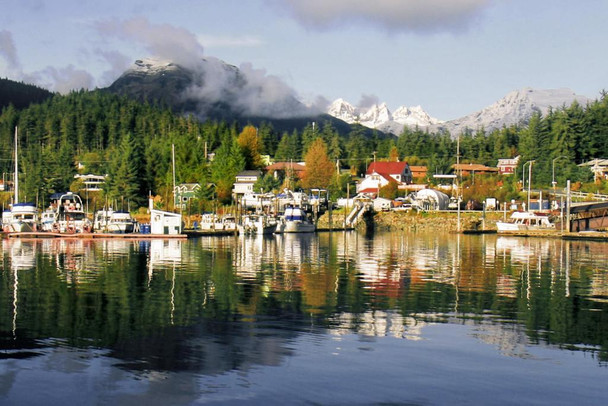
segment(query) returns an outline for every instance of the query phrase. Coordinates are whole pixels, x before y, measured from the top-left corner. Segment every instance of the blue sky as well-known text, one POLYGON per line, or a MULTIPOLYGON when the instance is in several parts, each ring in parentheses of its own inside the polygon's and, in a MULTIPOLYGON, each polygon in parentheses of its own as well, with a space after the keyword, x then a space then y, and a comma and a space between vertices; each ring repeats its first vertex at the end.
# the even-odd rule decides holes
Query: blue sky
POLYGON ((578 94, 596 99, 606 87, 608 24, 608 2, 603 0, 330 0, 176 0, 172 2, 155 0, 0 0, 0 76, 37 84, 55 91, 108 86, 137 59, 152 56, 182 60, 213 56, 237 66, 247 66, 261 76, 280 80, 304 101, 344 99, 356 105, 385 101, 392 110, 402 105, 421 105, 431 116, 444 120, 457 118, 486 107, 512 91, 526 87, 542 89, 569 88, 578 94))

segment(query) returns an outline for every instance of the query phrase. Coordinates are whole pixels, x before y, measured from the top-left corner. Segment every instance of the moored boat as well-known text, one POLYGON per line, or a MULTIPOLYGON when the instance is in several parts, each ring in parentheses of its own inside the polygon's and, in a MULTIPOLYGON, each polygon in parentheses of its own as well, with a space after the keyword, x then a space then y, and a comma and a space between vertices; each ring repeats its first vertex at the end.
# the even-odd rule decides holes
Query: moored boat
POLYGON ((307 212, 298 206, 287 206, 283 215, 281 218, 281 232, 286 233, 299 233, 314 232, 317 228, 310 218, 307 212))
POLYGON ((51 227, 51 231, 58 233, 83 233, 92 231, 92 225, 90 221, 87 217, 80 196, 71 192, 63 194, 56 194, 50 197, 52 201, 50 209, 55 213, 54 221, 51 227))
POLYGON ((541 230, 551 230, 555 229, 555 224, 551 222, 549 215, 544 213, 526 212, 513 212, 508 222, 504 222, 500 221, 496 223, 498 232, 541 230))
POLYGON ((111 208, 107 209, 105 208, 96 212, 94 218, 93 229, 95 232, 112 233, 118 233, 122 234, 135 232, 137 223, 130 213, 125 211, 115 211, 111 208))
POLYGON ((276 230, 277 226, 276 220, 272 217, 265 215, 251 214, 243 217, 242 222, 238 227, 239 234, 244 235, 263 235, 274 234, 276 230))
POLYGON ((13 204, 6 220, 2 219, 5 224, 5 231, 12 232, 33 232, 38 231, 39 223, 39 218, 38 211, 34 203, 26 202, 22 203, 17 203, 13 204))

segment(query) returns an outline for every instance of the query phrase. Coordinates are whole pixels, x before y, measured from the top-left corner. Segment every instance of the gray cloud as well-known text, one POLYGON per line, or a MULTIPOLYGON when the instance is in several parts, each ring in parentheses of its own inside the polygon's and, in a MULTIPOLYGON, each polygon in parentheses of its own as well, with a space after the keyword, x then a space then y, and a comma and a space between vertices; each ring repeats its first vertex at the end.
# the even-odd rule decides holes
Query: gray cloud
POLYGON ((367 108, 371 107, 380 103, 379 98, 379 97, 375 95, 363 94, 362 93, 360 101, 358 102, 357 107, 362 108, 367 108))
POLYGON ((6 30, 0 30, 0 57, 6 61, 8 71, 12 74, 21 70, 16 48, 12 37, 12 33, 6 30))
POLYGON ((267 0, 285 9, 306 27, 317 29, 329 29, 341 24, 364 24, 376 27, 391 32, 417 32, 421 33, 438 32, 457 32, 465 30, 493 0, 340 0, 267 0))

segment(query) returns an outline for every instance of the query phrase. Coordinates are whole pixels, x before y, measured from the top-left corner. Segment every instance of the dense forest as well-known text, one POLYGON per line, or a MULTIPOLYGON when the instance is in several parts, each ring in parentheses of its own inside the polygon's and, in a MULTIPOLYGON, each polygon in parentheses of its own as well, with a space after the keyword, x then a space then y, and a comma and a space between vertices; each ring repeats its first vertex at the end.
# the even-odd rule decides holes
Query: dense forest
MULTIPOLYGON (((412 165, 427 165, 430 183, 434 173, 449 173, 459 151, 461 161, 496 166, 498 159, 521 155, 519 173, 492 183, 506 186, 503 198, 509 198, 517 193, 516 181, 521 178, 521 165, 535 159, 533 186, 550 186, 554 167, 556 180, 562 185, 567 179, 577 182, 590 182, 591 172, 576 165, 591 159, 608 156, 608 97, 603 93, 597 101, 583 107, 577 103, 550 111, 546 116, 534 115, 527 125, 504 128, 487 133, 482 129, 461 134, 431 133, 419 128, 405 128, 398 137, 371 136, 356 125, 347 133, 337 131, 330 122, 311 123, 299 131, 277 132, 270 123, 262 122, 253 127, 233 122, 208 120, 204 122, 175 114, 170 111, 99 91, 78 91, 65 96, 55 95, 21 109, 12 104, 3 108, 0 117, 0 164, 4 179, 13 173, 14 128, 18 127, 21 198, 45 203, 51 193, 82 188, 73 176, 78 173, 108 174, 104 194, 111 199, 127 199, 133 206, 144 205, 149 194, 161 196, 165 204, 169 203, 173 184, 172 149, 174 144, 176 182, 199 182, 203 185, 213 185, 215 190, 202 189, 201 198, 206 199, 216 196, 225 202, 229 201, 234 175, 242 170, 263 167, 259 155, 267 155, 278 161, 304 161, 314 140, 322 140, 322 146, 314 154, 326 154, 328 159, 355 176, 361 175, 372 159, 405 159, 412 165), (207 159, 208 154, 214 154, 214 160, 207 159)), ((350 177, 347 173, 322 186, 330 187, 334 196, 342 194, 350 177)), ((281 186, 267 178, 268 188, 281 186)))

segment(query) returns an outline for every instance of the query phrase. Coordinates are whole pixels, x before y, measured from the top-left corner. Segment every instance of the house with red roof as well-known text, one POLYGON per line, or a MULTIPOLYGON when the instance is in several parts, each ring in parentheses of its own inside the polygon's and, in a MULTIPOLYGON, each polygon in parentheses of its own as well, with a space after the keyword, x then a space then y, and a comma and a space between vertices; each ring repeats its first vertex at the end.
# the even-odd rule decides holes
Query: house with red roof
POLYGON ((369 165, 365 177, 357 186, 357 193, 363 193, 374 194, 378 193, 379 189, 389 184, 389 182, 393 181, 397 182, 399 186, 410 184, 412 181, 412 172, 407 162, 374 162, 369 165))

